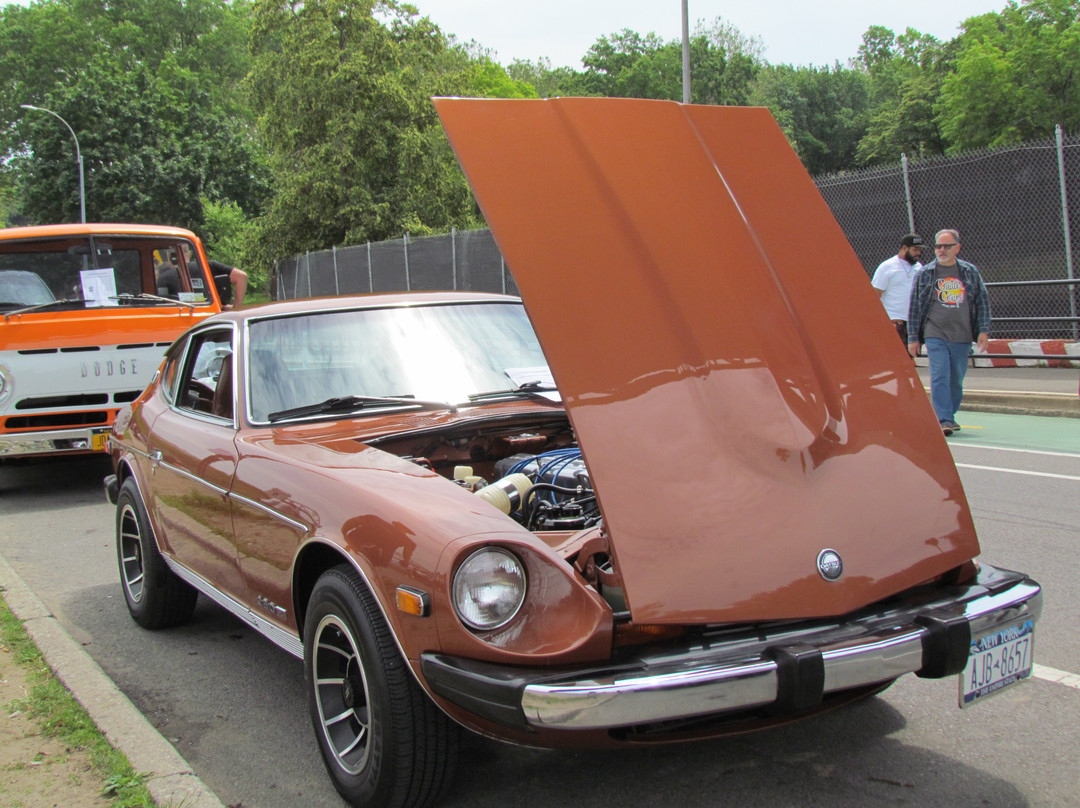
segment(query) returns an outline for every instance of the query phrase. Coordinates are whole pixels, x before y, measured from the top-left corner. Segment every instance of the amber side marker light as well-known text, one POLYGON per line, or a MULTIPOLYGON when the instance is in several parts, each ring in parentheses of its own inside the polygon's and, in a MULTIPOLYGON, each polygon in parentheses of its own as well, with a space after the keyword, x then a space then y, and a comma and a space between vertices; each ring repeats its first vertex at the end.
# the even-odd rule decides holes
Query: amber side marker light
POLYGON ((615 647, 622 647, 663 640, 676 638, 686 633, 686 627, 677 625, 637 624, 631 622, 617 625, 615 629, 614 643, 615 647))
POLYGON ((396 589, 396 601, 398 609, 404 613, 416 616, 425 617, 430 614, 430 599, 428 593, 407 587, 401 586, 396 589))

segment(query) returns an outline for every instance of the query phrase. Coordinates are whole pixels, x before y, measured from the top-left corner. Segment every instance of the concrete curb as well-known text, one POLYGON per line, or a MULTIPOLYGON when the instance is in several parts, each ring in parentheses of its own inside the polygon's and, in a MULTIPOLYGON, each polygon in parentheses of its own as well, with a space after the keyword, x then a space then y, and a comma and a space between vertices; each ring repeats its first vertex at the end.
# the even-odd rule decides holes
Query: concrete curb
POLYGON ((188 764, 80 646, 66 632, 55 617, 0 554, 0 589, 9 608, 23 623, 28 633, 55 674, 86 710, 113 746, 123 752, 137 772, 148 774, 147 786, 157 805, 184 808, 224 808, 223 804, 192 770, 188 764))
POLYGON ((1080 396, 1066 393, 1034 393, 1007 391, 965 390, 961 410, 999 413, 1040 415, 1044 416, 1080 418, 1080 396))

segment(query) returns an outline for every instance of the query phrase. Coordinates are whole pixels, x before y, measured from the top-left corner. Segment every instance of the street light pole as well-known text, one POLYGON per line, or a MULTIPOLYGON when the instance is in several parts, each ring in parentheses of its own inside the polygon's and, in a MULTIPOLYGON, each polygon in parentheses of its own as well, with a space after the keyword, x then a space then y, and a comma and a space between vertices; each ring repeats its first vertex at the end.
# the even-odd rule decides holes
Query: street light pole
POLYGON ((85 224, 86 220, 85 196, 83 160, 78 140, 72 127, 58 114, 51 110, 27 104, 22 104, 21 107, 25 109, 40 111, 50 114, 59 120, 66 127, 73 137, 75 144, 79 176, 80 212, 80 221, 85 224))
POLYGON ((689 104, 691 99, 691 81, 689 35, 689 23, 688 0, 682 0, 682 69, 683 103, 689 104))

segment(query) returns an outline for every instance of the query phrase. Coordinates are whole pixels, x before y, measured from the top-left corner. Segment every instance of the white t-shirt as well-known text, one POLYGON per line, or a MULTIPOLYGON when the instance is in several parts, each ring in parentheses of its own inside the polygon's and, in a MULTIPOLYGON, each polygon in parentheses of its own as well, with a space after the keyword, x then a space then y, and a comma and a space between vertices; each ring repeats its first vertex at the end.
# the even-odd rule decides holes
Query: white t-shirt
POLYGON ((922 267, 921 263, 911 264, 895 255, 878 265, 871 282, 874 288, 885 293, 880 298, 890 320, 907 320, 912 284, 916 274, 922 267))

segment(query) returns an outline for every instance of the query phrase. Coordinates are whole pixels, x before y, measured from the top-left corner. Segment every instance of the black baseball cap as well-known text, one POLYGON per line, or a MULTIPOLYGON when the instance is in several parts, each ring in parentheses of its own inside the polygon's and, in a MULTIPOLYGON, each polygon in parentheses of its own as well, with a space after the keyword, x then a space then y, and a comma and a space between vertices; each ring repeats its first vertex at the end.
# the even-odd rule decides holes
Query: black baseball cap
POLYGON ((901 246, 907 247, 916 246, 924 247, 926 243, 922 237, 914 233, 903 236, 901 243, 901 246))

